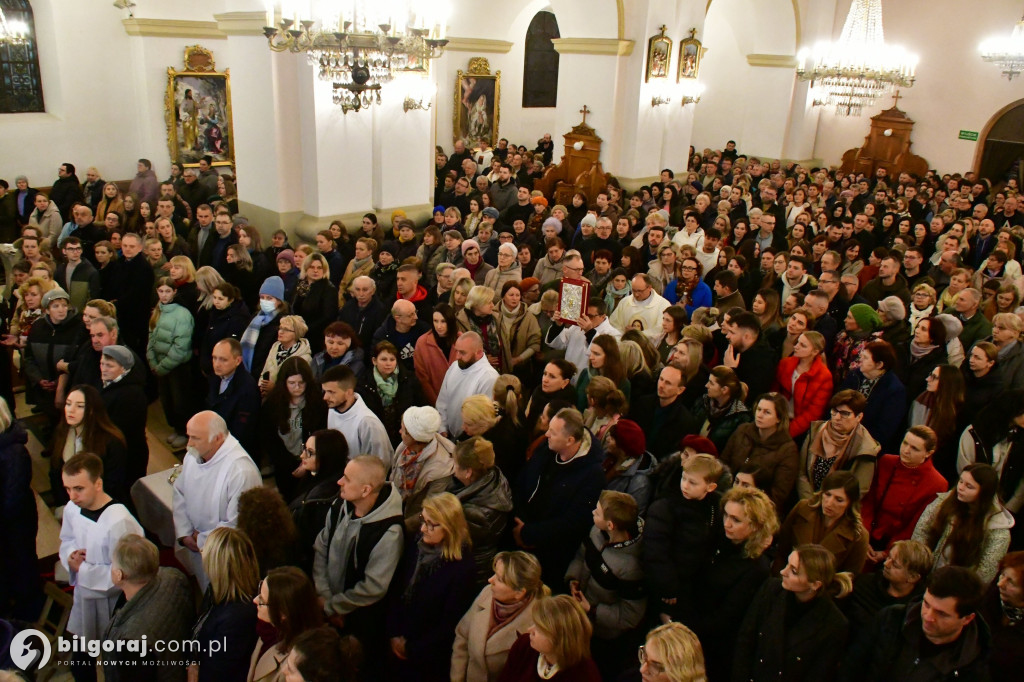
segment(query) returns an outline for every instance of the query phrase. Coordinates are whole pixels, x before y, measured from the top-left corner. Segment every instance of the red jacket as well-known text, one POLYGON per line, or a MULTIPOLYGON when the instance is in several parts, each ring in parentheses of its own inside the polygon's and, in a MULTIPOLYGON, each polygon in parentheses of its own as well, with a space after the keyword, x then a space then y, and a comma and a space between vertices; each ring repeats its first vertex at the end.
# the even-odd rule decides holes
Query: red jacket
POLYGON ((898 455, 887 454, 879 458, 871 488, 861 501, 861 514, 864 525, 869 531, 874 548, 888 548, 896 541, 910 539, 920 516, 929 503, 934 501, 937 494, 948 491, 947 481, 935 468, 931 458, 916 468, 909 468, 902 464, 898 455))
POLYGON ((794 416, 790 421, 789 430, 790 436, 794 438, 808 431, 812 422, 823 418, 832 395, 833 387, 833 378, 820 354, 812 364, 809 370, 799 376, 793 389, 792 375, 799 361, 796 357, 783 358, 778 366, 773 389, 788 399, 792 398, 794 405, 794 416))
MULTIPOLYGON (((504 667, 497 682, 541 682, 542 678, 537 673, 538 653, 529 646, 529 634, 523 634, 516 641, 510 650, 504 667)), ((551 682, 598 682, 602 679, 597 667, 590 657, 565 670, 559 670, 553 677, 549 678, 551 682)))

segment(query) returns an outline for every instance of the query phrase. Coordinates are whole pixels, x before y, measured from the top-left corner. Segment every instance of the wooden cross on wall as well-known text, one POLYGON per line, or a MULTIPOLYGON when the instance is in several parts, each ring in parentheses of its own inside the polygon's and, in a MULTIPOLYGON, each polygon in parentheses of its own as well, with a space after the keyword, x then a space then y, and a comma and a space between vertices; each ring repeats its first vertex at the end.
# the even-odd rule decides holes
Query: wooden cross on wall
POLYGON ((592 113, 592 111, 588 109, 587 105, 583 105, 585 106, 578 112, 583 115, 583 119, 582 124, 585 125, 586 123, 586 118, 587 114, 592 113))
POLYGON ((902 98, 899 90, 896 90, 894 95, 892 96, 894 101, 894 108, 898 108, 898 100, 902 98))

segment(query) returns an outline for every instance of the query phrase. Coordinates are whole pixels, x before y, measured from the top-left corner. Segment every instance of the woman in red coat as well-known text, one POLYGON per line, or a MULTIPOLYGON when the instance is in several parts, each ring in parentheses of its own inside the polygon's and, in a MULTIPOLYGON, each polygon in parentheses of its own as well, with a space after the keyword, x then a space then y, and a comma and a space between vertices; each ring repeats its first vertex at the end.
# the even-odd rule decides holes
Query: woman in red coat
POLYGON ((545 679, 554 682, 600 682, 601 676, 590 655, 590 640, 592 633, 592 626, 586 612, 579 602, 566 594, 555 597, 536 597, 533 609, 534 624, 512 646, 498 682, 540 682, 545 679))
POLYGON ((948 490, 948 483, 931 463, 937 441, 934 431, 928 427, 919 425, 910 428, 905 435, 898 455, 883 455, 878 462, 873 483, 861 503, 862 520, 869 533, 870 548, 868 554, 868 561, 878 564, 884 561, 892 544, 896 541, 910 539, 921 514, 937 495, 948 490))
POLYGON ((773 389, 783 395, 792 406, 793 415, 789 424, 789 435, 795 439, 806 433, 813 422, 822 419, 832 394, 833 386, 832 376, 822 356, 825 346, 824 337, 819 333, 811 331, 802 333, 794 345, 793 355, 780 361, 778 366, 773 389))
POLYGON ((440 303, 434 309, 432 316, 432 329, 421 336, 416 342, 414 360, 415 373, 429 405, 435 405, 446 371, 455 359, 454 343, 458 336, 458 330, 453 309, 447 303, 440 303))

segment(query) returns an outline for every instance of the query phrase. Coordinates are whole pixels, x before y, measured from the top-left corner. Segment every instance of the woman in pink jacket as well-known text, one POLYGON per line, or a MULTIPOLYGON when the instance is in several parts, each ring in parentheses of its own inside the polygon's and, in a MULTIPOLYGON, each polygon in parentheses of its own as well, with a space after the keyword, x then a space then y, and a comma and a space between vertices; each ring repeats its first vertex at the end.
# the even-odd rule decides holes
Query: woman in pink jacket
POLYGON ((432 328, 417 340, 415 348, 414 363, 415 373, 429 405, 434 406, 447 370, 455 358, 454 343, 458 336, 458 328, 453 310, 448 304, 438 303, 432 314, 432 328))
POLYGON ((828 405, 833 389, 833 378, 822 356, 825 346, 824 337, 819 333, 811 331, 800 335, 795 344, 792 356, 781 360, 778 366, 774 385, 774 389, 783 395, 790 404, 792 416, 790 420, 789 429, 790 436, 796 439, 807 432, 812 422, 821 419, 828 405))

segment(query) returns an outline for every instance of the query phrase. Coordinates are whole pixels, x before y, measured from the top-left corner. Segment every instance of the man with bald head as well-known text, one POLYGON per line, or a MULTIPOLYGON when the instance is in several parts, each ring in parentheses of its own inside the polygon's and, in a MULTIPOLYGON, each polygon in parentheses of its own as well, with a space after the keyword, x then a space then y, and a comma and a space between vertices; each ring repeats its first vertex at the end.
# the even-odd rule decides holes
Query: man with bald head
POLYGON ((464 400, 473 395, 484 395, 490 398, 498 373, 490 364, 485 356, 482 339, 476 332, 466 332, 460 336, 454 344, 457 362, 451 365, 447 371, 438 396, 436 407, 440 415, 444 434, 454 438, 463 431, 461 408, 464 400))
POLYGON ((419 320, 416 305, 411 301, 404 299, 399 299, 392 304, 391 315, 374 333, 372 340, 371 348, 381 341, 390 341, 398 350, 403 367, 415 373, 414 360, 415 348, 417 339, 430 330, 426 323, 419 320))
POLYGON ((210 532, 220 526, 236 527, 238 517, 238 499, 245 491, 262 485, 263 481, 258 468, 236 438, 229 433, 226 421, 214 412, 204 411, 194 415, 187 425, 188 446, 180 474, 174 482, 172 502, 175 532, 179 545, 188 551, 175 553, 195 575, 203 591, 210 582, 202 568, 201 550, 210 532))
POLYGON ((346 300, 340 311, 338 319, 348 324, 357 332, 364 348, 371 348, 374 335, 388 316, 388 309, 376 294, 376 282, 369 276, 359 276, 354 279, 348 289, 346 300))

